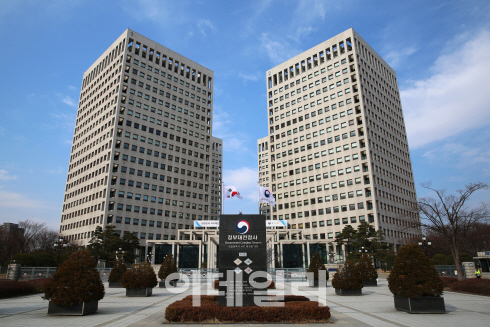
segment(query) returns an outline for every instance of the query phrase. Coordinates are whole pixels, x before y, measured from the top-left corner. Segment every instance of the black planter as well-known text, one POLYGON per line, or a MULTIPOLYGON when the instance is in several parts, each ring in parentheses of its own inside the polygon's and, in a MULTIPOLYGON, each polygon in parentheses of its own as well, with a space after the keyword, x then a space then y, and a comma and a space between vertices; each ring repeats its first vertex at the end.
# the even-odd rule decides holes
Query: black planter
MULTIPOLYGON (((308 280, 309 286, 312 287, 318 287, 319 285, 319 280, 308 280)), ((327 281, 325 281, 325 286, 327 286, 327 281)))
POLYGON ((116 281, 118 282, 109 282, 109 288, 123 288, 123 287, 120 281, 116 281))
MULTIPOLYGON (((170 281, 169 282, 169 283, 171 287, 176 287, 177 285, 177 280, 172 280, 170 281)), ((165 285, 165 280, 161 280, 159 283, 159 288, 163 288, 167 287, 165 285)))
POLYGON ((402 296, 398 295, 394 295, 395 308, 400 311, 404 311, 410 313, 446 313, 444 299, 443 297, 429 297, 409 298, 402 296))
POLYGON ((362 289, 341 289, 335 288, 335 292, 337 295, 346 296, 358 296, 362 295, 362 289))
POLYGON ((85 302, 77 304, 71 306, 59 305, 49 301, 48 310, 48 316, 57 315, 84 315, 92 313, 97 312, 98 308, 98 301, 85 302))
POLYGON ((152 295, 152 288, 137 288, 139 289, 126 288, 126 296, 129 297, 147 297, 152 295))
POLYGON ((364 281, 363 287, 364 285, 364 287, 369 286, 377 286, 377 280, 375 279, 372 279, 364 281))

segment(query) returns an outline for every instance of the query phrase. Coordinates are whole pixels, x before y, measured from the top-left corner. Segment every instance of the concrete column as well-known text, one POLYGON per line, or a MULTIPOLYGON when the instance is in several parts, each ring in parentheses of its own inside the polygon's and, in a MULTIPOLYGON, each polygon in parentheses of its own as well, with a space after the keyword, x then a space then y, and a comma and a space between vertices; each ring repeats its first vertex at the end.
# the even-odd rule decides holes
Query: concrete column
POLYGON ((202 241, 199 241, 199 257, 198 268, 201 268, 202 264, 203 255, 202 250, 202 241))

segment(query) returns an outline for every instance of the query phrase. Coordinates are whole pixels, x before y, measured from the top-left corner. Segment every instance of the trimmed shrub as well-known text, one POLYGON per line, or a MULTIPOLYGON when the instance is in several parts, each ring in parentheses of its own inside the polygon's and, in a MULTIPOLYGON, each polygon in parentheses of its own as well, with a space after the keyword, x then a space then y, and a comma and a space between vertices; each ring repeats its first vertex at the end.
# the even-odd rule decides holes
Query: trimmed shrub
POLYGON ((217 300, 218 296, 201 296, 201 307, 192 307, 192 296, 188 296, 183 299, 170 304, 166 309, 165 314, 165 319, 169 322, 211 322, 215 323, 236 322, 300 322, 304 323, 311 322, 329 322, 330 314, 329 307, 321 307, 318 302, 312 301, 285 301, 284 307, 263 307, 259 306, 239 307, 231 307, 219 306, 217 300))
POLYGON ((71 254, 67 261, 60 265, 59 269, 53 276, 52 280, 48 281, 45 286, 45 295, 42 299, 49 300, 55 304, 60 305, 70 306, 81 303, 101 300, 105 296, 104 286, 101 279, 94 260, 90 256, 87 250, 75 252, 71 254))
POLYGON ((450 284, 458 281, 458 279, 457 278, 445 277, 440 277, 444 284, 445 289, 446 288, 449 287, 450 284))
POLYGON ((127 270, 123 275, 121 279, 121 283, 124 288, 136 289, 141 288, 151 288, 155 287, 158 283, 155 272, 151 266, 148 262, 143 262, 143 263, 131 265, 131 270, 127 270))
POLYGON ((448 289, 453 291, 476 294, 490 296, 490 279, 482 279, 470 278, 472 279, 467 279, 460 281, 457 280, 447 285, 448 289))
POLYGON ((40 293, 44 292, 44 286, 46 282, 51 279, 37 279, 24 281, 20 281, 6 280, 0 281, 0 298, 6 298, 25 295, 40 293))
POLYGON ((314 274, 314 280, 319 280, 319 271, 323 269, 326 273, 326 280, 330 279, 329 278, 329 274, 325 267, 324 263, 318 252, 313 254, 311 261, 310 259, 310 264, 308 269, 307 272, 313 272, 314 274))
MULTIPOLYGON (((267 289, 275 289, 275 285, 274 281, 268 280, 267 279, 268 285, 267 289)), ((213 288, 215 289, 219 289, 219 280, 215 280, 213 284, 213 288)))
POLYGON ((446 255, 442 254, 436 254, 430 259, 430 263, 433 265, 447 265, 448 258, 446 255))
POLYGON ((121 279, 124 273, 126 272, 127 268, 122 258, 118 258, 115 262, 114 266, 111 271, 109 276, 108 279, 109 282, 119 282, 121 279))
POLYGON ((371 258, 367 254, 363 254, 356 265, 356 268, 361 276, 363 281, 371 280, 376 279, 378 278, 378 274, 376 270, 372 264, 371 258))
POLYGON ((51 254, 42 252, 44 253, 35 253, 32 255, 36 263, 37 268, 38 267, 56 267, 57 263, 51 254))
POLYGON ((443 293, 444 285, 435 268, 430 262, 418 245, 410 244, 402 247, 399 251, 394 264, 393 269, 388 278, 388 283, 390 291, 394 294, 410 298, 415 298, 427 296, 439 296, 443 293))
MULTIPOLYGON (((473 258, 470 254, 466 253, 460 253, 460 261, 461 265, 463 262, 473 262, 473 258)), ((447 265, 455 265, 455 263, 453 255, 452 254, 447 257, 447 265)))
POLYGON ((343 267, 339 269, 332 279, 332 286, 337 289, 349 290, 352 289, 359 289, 363 288, 363 278, 360 272, 351 260, 347 260, 343 267))
POLYGON ((165 258, 160 267, 158 274, 159 279, 161 280, 165 280, 170 274, 178 272, 177 267, 175 261, 172 254, 168 254, 165 258))
POLYGON ((13 256, 12 255, 12 260, 14 260, 16 264, 19 264, 24 267, 35 267, 36 265, 36 261, 33 255, 32 254, 20 253, 13 256))

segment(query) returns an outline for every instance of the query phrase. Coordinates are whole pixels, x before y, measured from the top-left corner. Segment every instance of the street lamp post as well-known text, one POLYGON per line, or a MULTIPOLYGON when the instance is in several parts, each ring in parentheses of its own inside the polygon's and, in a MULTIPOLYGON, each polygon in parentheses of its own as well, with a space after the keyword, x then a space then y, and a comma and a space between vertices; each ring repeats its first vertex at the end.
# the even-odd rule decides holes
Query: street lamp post
POLYGON ((424 235, 421 242, 420 240, 418 243, 418 245, 423 247, 424 249, 425 255, 428 256, 428 252, 427 250, 430 245, 431 247, 431 241, 428 241, 424 235))
POLYGON ((123 256, 125 252, 126 251, 122 251, 122 247, 121 249, 120 247, 118 251, 116 251, 116 257, 119 258, 118 255, 119 254, 121 254, 121 258, 123 261, 123 256))
POLYGON ((59 266, 60 256, 62 249, 67 247, 68 244, 65 241, 61 236, 59 236, 57 241, 54 245, 55 249, 57 249, 58 253, 57 267, 59 266))
POLYGON ((147 260, 151 265, 152 261, 152 256, 153 256, 151 252, 147 255, 147 260))
POLYGON ((365 247, 363 245, 360 250, 359 248, 359 252, 362 254, 363 253, 368 253, 368 249, 365 249, 365 247))

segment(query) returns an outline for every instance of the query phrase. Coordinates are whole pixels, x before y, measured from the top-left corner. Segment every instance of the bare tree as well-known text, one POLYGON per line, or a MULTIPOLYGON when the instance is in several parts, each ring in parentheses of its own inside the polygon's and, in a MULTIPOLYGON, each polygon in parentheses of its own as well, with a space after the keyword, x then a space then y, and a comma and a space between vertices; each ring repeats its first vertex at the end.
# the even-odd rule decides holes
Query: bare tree
POLYGON ((55 230, 46 229, 45 232, 41 233, 36 237, 35 242, 35 249, 36 251, 48 253, 54 255, 55 253, 55 249, 54 244, 57 242, 58 238, 58 232, 55 230))
POLYGON ((443 236, 449 247, 454 258, 458 274, 458 279, 462 281, 463 277, 459 255, 461 238, 464 238, 474 225, 480 222, 486 221, 490 215, 489 203, 482 203, 476 207, 468 207, 466 203, 472 194, 480 190, 488 190, 488 185, 483 183, 470 184, 466 185, 464 189, 456 191, 457 195, 447 195, 445 190, 437 190, 433 188, 431 182, 423 183, 422 187, 432 191, 436 194, 436 198, 427 197, 419 199, 418 204, 422 226, 427 230, 443 236))
POLYGON ((47 229, 46 223, 38 223, 32 221, 28 219, 27 220, 19 222, 19 228, 24 228, 24 233, 18 237, 18 242, 20 249, 20 253, 30 253, 36 250, 39 236, 45 233, 47 229))

